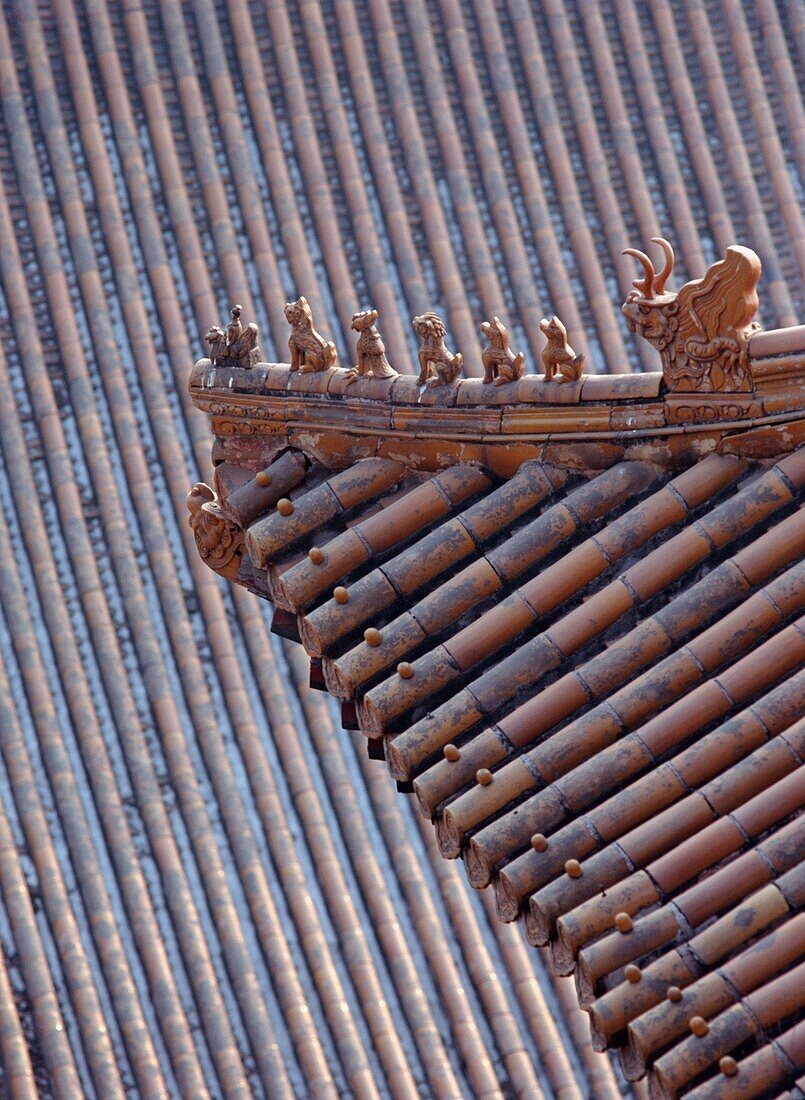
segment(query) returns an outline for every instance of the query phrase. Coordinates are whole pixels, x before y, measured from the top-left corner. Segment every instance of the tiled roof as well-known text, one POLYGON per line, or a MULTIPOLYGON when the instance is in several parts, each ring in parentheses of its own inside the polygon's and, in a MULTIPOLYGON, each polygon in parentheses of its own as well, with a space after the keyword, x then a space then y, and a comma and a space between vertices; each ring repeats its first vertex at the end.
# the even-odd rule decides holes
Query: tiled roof
MULTIPOLYGON (((569 979, 550 973, 517 928, 496 920, 493 891, 471 892, 457 864, 441 859, 432 827, 392 792, 382 766, 366 757, 364 735, 340 732, 320 686, 334 668, 269 631, 270 608, 205 568, 186 522, 185 491, 201 476, 209 481, 210 431, 184 388, 209 326, 239 301, 269 361, 286 355, 285 301, 303 292, 343 363, 351 362, 353 313, 374 304, 392 367, 410 373, 417 361, 411 316, 439 310, 470 374, 482 374, 480 323, 499 313, 525 357, 526 377, 473 396, 475 381, 421 397, 411 378, 348 381, 333 371, 326 446, 313 446, 318 405, 313 392, 282 457, 216 462, 227 505, 249 528, 283 498, 300 501, 367 457, 384 506, 420 487, 416 514, 398 509, 394 545, 367 513, 363 478, 319 491, 320 527, 296 545, 271 583, 315 617, 317 572, 305 565, 305 539, 328 546, 358 515, 365 525, 339 545, 349 599, 328 620, 343 625, 358 607, 359 577, 373 577, 362 612, 383 627, 408 576, 419 601, 519 528, 629 460, 655 484, 612 489, 567 538, 579 546, 695 462, 685 403, 661 400, 658 356, 629 335, 617 309, 637 272, 619 252, 662 233, 674 242, 680 284, 742 240, 763 259, 760 320, 770 330, 802 320, 803 24, 795 4, 665 3, 322 3, 62 1, 0 7, 0 299, 7 322, 0 353, 0 893, 0 1092, 18 1096, 617 1097, 623 1089, 607 1057, 594 1052, 569 979), (543 342, 540 320, 557 312, 587 367, 579 382, 547 384, 533 376, 543 342), (356 425, 385 442, 393 412, 403 446, 353 452, 356 425), (646 443, 676 416, 665 452, 646 443), (445 462, 440 474, 426 465, 436 436, 445 462), (253 476, 272 462, 275 498, 253 476), (416 545, 442 531, 425 558, 416 545)), ((770 1026, 762 996, 786 1005, 782 954, 742 956, 796 917, 797 894, 787 871, 759 892, 757 935, 730 948, 725 981, 744 998, 730 1009, 710 982, 696 1010, 725 1013, 776 1041, 740 1047, 741 1081, 788 1079, 802 1039, 789 1018, 770 1026)), ((724 452, 746 465, 732 484, 690 516, 693 523, 755 482, 802 438, 788 416, 799 335, 754 336, 756 378, 768 369, 759 408, 744 396, 697 406, 744 423, 724 452)), ((722 722, 760 723, 773 755, 786 707, 775 685, 722 722)), ((790 503, 692 569, 693 575, 769 536, 794 513, 790 503)), ((206 555, 225 578, 250 567, 230 528, 206 555)), ((562 542, 508 583, 520 588, 564 554, 562 542)), ((774 855, 783 820, 759 835, 761 863, 774 855)), ((663 1064, 635 1023, 617 1035, 663 1064)), ((361 637, 353 628, 324 649, 338 661, 361 637)), ((284 416, 305 376, 267 402, 284 416)), ((274 614, 275 630, 294 633, 296 611, 274 614)), ((198 513, 217 519, 210 492, 192 498, 198 513)), ((763 773, 785 782, 778 755, 763 773)), ((268 594, 268 571, 245 578, 268 594)), ((594 1020, 610 1010, 598 988, 594 1020)), ((748 594, 779 582, 782 566, 748 594)), ((471 671, 441 689, 456 695, 471 671)), ((692 577, 662 590, 675 599, 692 577)))
POLYGON ((203 360, 194 368, 190 390, 216 430, 213 526, 196 528, 202 556, 226 529, 240 540, 228 576, 276 605, 274 630, 303 642, 312 660, 311 681, 340 699, 344 724, 360 728, 401 789, 413 791, 446 859, 463 858, 473 887, 493 886, 498 916, 506 923, 522 918, 529 943, 547 948, 556 974, 573 973, 597 1050, 619 1045, 626 1077, 637 1081, 649 1068, 652 1096, 675 1096, 728 1056, 701 1096, 743 1086, 750 1077, 785 1085, 802 1066, 802 879, 805 722, 805 450, 802 440, 803 330, 792 328, 749 341, 752 394, 703 395, 648 375, 641 395, 628 379, 607 379, 609 401, 585 400, 585 388, 527 378, 494 421, 500 387, 473 381, 422 389, 422 403, 407 405, 408 380, 351 379, 338 369, 299 375, 280 365, 228 370, 203 360), (681 402, 724 399, 718 418, 679 426, 681 402), (742 1064, 750 1036, 768 1047, 756 1070, 742 1064), (411 429, 415 412, 433 433, 424 443, 411 429), (346 446, 328 446, 333 426, 341 425, 346 446), (466 442, 450 449, 459 424, 466 442), (572 407, 575 423, 558 415, 572 407))

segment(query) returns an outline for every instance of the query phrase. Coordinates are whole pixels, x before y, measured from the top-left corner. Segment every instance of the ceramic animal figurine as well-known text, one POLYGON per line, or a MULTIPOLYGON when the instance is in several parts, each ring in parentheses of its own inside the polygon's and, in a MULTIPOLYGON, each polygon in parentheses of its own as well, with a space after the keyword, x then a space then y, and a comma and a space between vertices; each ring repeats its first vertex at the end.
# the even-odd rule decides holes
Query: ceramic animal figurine
POLYGON ((419 386, 427 385, 432 386, 449 384, 456 380, 462 371, 463 357, 461 353, 452 353, 445 346, 446 329, 443 320, 436 314, 430 311, 413 318, 412 324, 415 332, 421 341, 418 356, 421 368, 418 382, 419 386))

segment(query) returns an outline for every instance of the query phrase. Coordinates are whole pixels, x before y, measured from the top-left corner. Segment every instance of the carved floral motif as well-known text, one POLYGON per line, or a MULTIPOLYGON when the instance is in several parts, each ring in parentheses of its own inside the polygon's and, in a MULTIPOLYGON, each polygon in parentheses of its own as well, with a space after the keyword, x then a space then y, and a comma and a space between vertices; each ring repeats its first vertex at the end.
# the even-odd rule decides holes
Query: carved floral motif
POLYGON ((186 499, 189 514, 189 523, 194 534, 199 555, 210 568, 231 580, 235 580, 244 550, 243 532, 223 516, 214 491, 204 483, 197 483, 189 492, 186 499))
POLYGON ((750 249, 735 245, 728 248, 724 259, 711 266, 703 278, 687 282, 677 293, 665 291, 665 284, 673 269, 674 255, 671 245, 663 238, 652 238, 665 252, 664 268, 658 275, 650 258, 638 249, 626 249, 624 253, 636 257, 644 268, 644 278, 634 282, 635 290, 629 293, 623 309, 629 329, 647 339, 660 353, 665 383, 670 391, 731 392, 751 391, 753 384, 748 353, 748 338, 761 327, 753 321, 759 304, 756 289, 761 269, 759 257, 750 249))
POLYGON ((261 434, 266 431, 271 431, 268 427, 265 428, 259 423, 254 422, 253 420, 231 419, 221 418, 223 419, 214 419, 212 423, 215 433, 222 436, 245 436, 261 434))
POLYGON ((746 403, 703 403, 677 404, 668 407, 668 418, 670 423, 700 423, 724 420, 731 420, 760 418, 763 414, 762 408, 759 402, 751 401, 746 403))
POLYGON ((483 322, 480 327, 488 342, 482 353, 482 360, 484 368, 484 382, 500 385, 522 378, 525 370, 525 357, 523 352, 516 354, 509 347, 509 333, 498 317, 494 316, 492 320, 483 322))
POLYGON ((231 415, 241 417, 266 415, 263 410, 249 406, 236 404, 229 402, 216 402, 208 402, 206 406, 208 413, 212 416, 231 415))
POLYGON ((433 312, 429 311, 413 318, 412 323, 415 332, 421 342, 418 356, 421 370, 416 384, 429 386, 444 385, 454 382, 461 373, 463 365, 463 354, 453 353, 446 348, 445 342, 446 328, 441 318, 433 312))

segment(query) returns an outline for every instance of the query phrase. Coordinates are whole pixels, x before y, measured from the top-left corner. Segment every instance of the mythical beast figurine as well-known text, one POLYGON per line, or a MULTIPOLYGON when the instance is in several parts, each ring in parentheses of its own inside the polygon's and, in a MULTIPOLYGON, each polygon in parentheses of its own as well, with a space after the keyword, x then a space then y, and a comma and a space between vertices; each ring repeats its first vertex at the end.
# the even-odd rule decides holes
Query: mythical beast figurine
POLYGON ((542 350, 542 359, 545 370, 545 381, 568 382, 579 381, 584 371, 584 354, 575 352, 568 342, 567 331, 561 320, 555 315, 549 319, 545 318, 540 321, 540 329, 548 341, 542 350))
POLYGON ((429 311, 421 315, 414 317, 412 323, 415 332, 421 341, 418 355, 421 369, 418 379, 418 386, 432 386, 449 384, 456 380, 460 374, 463 366, 463 356, 460 352, 455 354, 449 351, 445 344, 446 329, 443 321, 436 313, 429 311))
POLYGON ((253 322, 244 328, 241 321, 242 306, 237 304, 232 307, 226 331, 216 325, 212 326, 205 335, 204 340, 210 347, 210 359, 214 366, 231 366, 251 368, 259 363, 260 351, 258 344, 259 332, 257 324, 253 322))
POLYGON ((375 323, 379 314, 374 308, 357 312, 352 317, 351 328, 359 334, 356 346, 357 365, 348 371, 350 383, 359 377, 373 377, 387 379, 397 377, 397 372, 390 366, 385 353, 385 346, 375 323))
POLYGON ((286 319, 291 327, 289 346, 291 358, 290 369, 302 373, 323 371, 335 366, 337 357, 336 347, 332 341, 327 341, 315 330, 311 309, 305 297, 301 297, 296 301, 287 303, 284 311, 286 319))
POLYGON ((236 581, 239 565, 244 552, 243 532, 224 516, 215 493, 209 486, 203 483, 196 483, 187 495, 186 502, 189 513, 189 523, 194 535, 200 557, 212 569, 231 581, 236 581))
POLYGON ((523 352, 515 354, 509 345, 509 334, 499 317, 494 316, 492 320, 483 322, 480 328, 487 340, 487 344, 482 353, 482 360, 484 368, 484 382, 500 385, 521 379, 525 371, 525 357, 523 352))
POLYGON ((674 268, 673 248, 664 238, 651 238, 664 250, 665 262, 662 271, 657 274, 650 258, 643 252, 630 248, 623 251, 639 260, 644 270, 644 277, 636 281, 622 308, 630 331, 642 335, 660 354, 665 383, 669 391, 731 392, 752 391, 752 381, 748 352, 749 337, 761 327, 753 320, 758 308, 757 284, 761 269, 759 257, 750 249, 736 244, 727 248, 724 259, 712 265, 701 279, 689 281, 676 292, 666 291, 665 285, 674 268))

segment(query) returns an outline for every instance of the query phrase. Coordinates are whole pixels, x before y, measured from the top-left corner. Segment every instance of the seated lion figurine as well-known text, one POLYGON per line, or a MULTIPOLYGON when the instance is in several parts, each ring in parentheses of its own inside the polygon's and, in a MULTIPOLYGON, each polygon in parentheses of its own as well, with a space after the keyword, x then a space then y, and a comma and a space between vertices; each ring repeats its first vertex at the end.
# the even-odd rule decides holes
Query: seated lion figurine
POLYGON ((483 322, 480 327, 488 342, 482 353, 482 360, 484 368, 484 383, 493 383, 498 386, 522 378, 525 370, 525 357, 523 352, 516 354, 510 349, 508 332, 498 316, 494 316, 492 320, 483 322))
POLYGON ((463 355, 459 353, 452 354, 446 347, 444 340, 446 333, 445 325, 441 318, 433 312, 428 311, 422 315, 413 318, 412 324, 415 332, 421 341, 418 356, 421 368, 417 383, 420 386, 446 385, 456 380, 461 372, 463 364, 463 355))
POLYGON ((305 297, 301 297, 294 302, 287 303, 284 311, 286 319, 291 327, 289 346, 291 357, 290 369, 294 371, 298 370, 302 373, 316 372, 326 370, 334 366, 338 357, 333 341, 327 341, 314 329, 311 309, 305 297))

